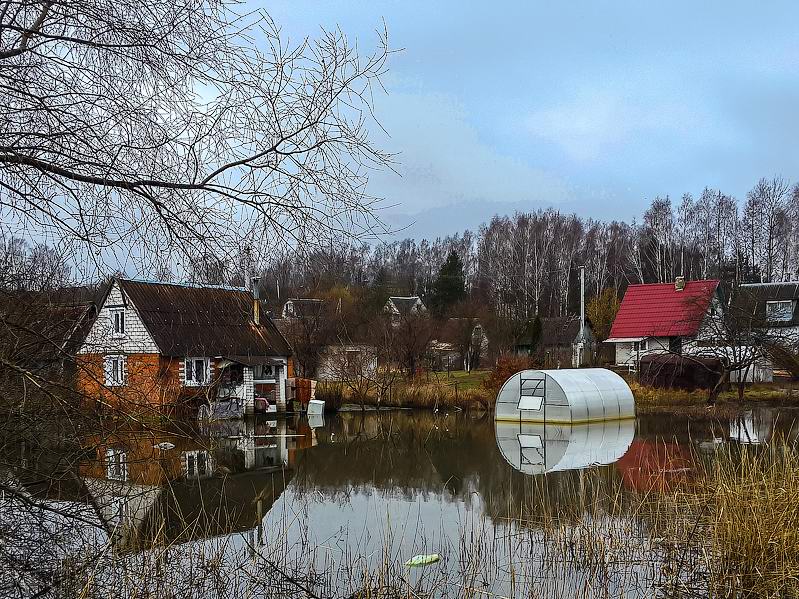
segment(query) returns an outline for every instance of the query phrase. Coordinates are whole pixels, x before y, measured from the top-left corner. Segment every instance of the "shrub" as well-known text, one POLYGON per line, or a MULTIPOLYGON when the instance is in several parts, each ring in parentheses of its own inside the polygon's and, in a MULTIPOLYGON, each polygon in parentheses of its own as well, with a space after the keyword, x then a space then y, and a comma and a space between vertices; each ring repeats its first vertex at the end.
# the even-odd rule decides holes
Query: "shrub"
POLYGON ((531 368, 532 365, 530 357, 511 355, 513 354, 503 354, 498 360, 494 368, 489 375, 483 382, 483 386, 488 396, 490 405, 494 404, 498 393, 504 382, 513 375, 523 370, 531 368))

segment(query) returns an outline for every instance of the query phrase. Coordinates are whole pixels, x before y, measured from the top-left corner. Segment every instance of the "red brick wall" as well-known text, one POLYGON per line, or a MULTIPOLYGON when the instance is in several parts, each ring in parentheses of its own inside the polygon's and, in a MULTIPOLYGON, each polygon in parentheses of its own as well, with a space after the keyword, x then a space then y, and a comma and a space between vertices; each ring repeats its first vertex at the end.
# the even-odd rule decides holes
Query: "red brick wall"
POLYGON ((161 356, 157 354, 128 354, 127 359, 127 385, 117 387, 107 387, 104 383, 104 356, 99 354, 86 354, 78 356, 78 389, 89 403, 99 401, 106 406, 136 412, 143 412, 174 407, 182 397, 182 387, 179 375, 179 360, 161 356))

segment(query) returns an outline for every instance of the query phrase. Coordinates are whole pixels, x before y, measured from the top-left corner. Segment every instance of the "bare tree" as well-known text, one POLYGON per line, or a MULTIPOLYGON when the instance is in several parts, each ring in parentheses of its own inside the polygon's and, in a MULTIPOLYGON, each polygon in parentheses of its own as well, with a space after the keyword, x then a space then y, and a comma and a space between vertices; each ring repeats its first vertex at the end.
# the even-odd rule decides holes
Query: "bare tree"
POLYGON ((177 249, 186 261, 210 249, 222 256, 247 235, 256 248, 273 247, 276 241, 324 242, 334 236, 370 234, 378 225, 374 201, 364 191, 369 169, 390 164, 390 156, 370 143, 366 127, 373 114, 373 98, 390 53, 385 32, 379 35, 377 52, 363 58, 341 31, 323 31, 319 38, 289 45, 266 14, 237 15, 232 2, 145 0, 53 2, 46 0, 1 0, 0 5, 0 204, 13 226, 29 235, 73 242, 77 263, 118 261, 134 248, 140 263, 159 253, 177 249))

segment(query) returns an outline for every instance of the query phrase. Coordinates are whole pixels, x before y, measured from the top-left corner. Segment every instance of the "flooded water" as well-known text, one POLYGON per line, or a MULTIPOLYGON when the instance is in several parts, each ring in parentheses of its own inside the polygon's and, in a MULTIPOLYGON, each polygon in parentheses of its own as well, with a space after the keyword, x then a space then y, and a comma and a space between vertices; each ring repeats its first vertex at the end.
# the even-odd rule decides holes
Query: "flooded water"
MULTIPOLYGON (((26 501, 3 495, 5 529, 29 524, 34 500, 42 531, 32 526, 26 536, 35 547, 3 550, 6 558, 55 564, 47 579, 96 551, 105 559, 102 578, 119 594, 127 594, 132 580, 146 572, 155 591, 178 586, 189 596, 288 595, 348 596, 362 588, 380 588, 387 578, 409 589, 431 588, 436 596, 537 594, 541 596, 581 595, 595 588, 610 596, 650 596, 662 582, 658 549, 651 546, 653 522, 636 509, 642 495, 656 495, 690 483, 701 463, 723 448, 766 443, 777 434, 792 442, 799 436, 795 411, 762 409, 728 420, 694 420, 677 416, 648 416, 628 421, 566 427, 496 424, 490 416, 405 411, 347 412, 313 419, 253 420, 205 425, 178 423, 156 427, 126 427, 82 437, 79 448, 43 444, 23 435, 8 455, 3 485, 24 490, 26 501), (441 560, 425 568, 405 569, 402 562, 417 554, 438 554, 441 560), (602 572, 596 572, 595 538, 613 548, 615 558, 602 557, 602 572), (253 586, 252 564, 260 564, 262 580, 281 578, 286 586, 253 586), (35 539, 46 532, 60 541, 48 546, 35 539), (220 568, 212 576, 204 570, 211 555, 220 568)), ((33 594, 43 581, 32 575, 15 594, 33 594)))

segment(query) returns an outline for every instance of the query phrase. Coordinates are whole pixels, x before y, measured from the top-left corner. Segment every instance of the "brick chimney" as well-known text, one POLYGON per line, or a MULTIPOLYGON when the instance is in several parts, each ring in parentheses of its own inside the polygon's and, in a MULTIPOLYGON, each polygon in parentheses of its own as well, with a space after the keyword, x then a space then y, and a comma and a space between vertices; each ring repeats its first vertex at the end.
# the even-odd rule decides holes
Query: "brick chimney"
POLYGON ((679 292, 684 290, 685 288, 685 277, 683 276, 678 276, 675 280, 675 291, 679 292))
POLYGON ((251 279, 252 292, 253 296, 253 320, 256 325, 260 325, 260 279, 256 277, 251 279))

